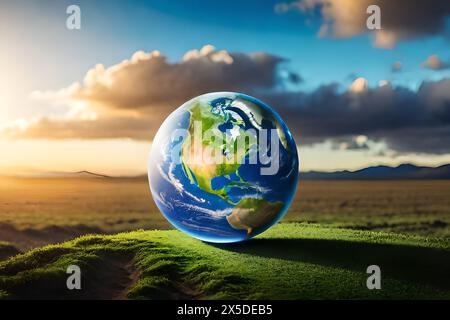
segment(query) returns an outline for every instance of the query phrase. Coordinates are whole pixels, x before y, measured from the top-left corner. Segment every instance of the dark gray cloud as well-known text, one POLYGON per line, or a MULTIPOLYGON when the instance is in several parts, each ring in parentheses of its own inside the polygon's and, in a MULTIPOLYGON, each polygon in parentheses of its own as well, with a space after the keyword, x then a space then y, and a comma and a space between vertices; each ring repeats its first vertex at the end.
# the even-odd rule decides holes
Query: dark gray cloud
POLYGON ((373 140, 386 142, 388 146, 394 150, 404 152, 445 153, 450 152, 450 144, 445 141, 450 141, 450 79, 433 82, 424 82, 417 91, 399 87, 394 88, 390 85, 360 91, 356 93, 349 91, 342 92, 337 84, 332 84, 321 87, 311 93, 297 92, 274 94, 260 97, 277 108, 301 143, 312 144, 326 140, 352 137, 360 135, 364 135, 373 140))

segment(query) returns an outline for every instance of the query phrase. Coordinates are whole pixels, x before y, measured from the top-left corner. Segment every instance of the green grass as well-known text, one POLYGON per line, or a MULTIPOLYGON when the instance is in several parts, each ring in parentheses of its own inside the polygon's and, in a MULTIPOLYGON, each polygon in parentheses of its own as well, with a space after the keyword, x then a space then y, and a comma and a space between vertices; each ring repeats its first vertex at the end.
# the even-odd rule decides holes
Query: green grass
POLYGON ((447 239, 343 229, 307 224, 281 223, 255 239, 244 243, 229 245, 213 245, 193 239, 177 231, 138 231, 107 236, 86 236, 61 244, 42 247, 0 262, 0 298, 94 298, 175 299, 185 298, 202 299, 377 299, 381 298, 410 299, 429 298, 450 299, 450 278, 448 274, 450 263, 450 243, 447 239), (80 266, 82 271, 82 291, 70 291, 66 289, 66 267, 72 264, 80 266), (380 265, 382 273, 382 290, 367 290, 366 285, 366 267, 372 264, 380 265))

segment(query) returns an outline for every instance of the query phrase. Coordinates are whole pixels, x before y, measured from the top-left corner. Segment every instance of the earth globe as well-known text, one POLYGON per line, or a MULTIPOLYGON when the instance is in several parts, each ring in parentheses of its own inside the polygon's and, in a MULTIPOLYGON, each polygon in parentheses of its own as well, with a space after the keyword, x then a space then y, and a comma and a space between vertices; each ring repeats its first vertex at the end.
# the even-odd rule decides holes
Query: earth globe
POLYGON ((165 217, 174 227, 191 236, 204 241, 218 243, 229 243, 247 240, 265 231, 281 219, 291 203, 297 188, 299 159, 295 142, 286 124, 272 108, 258 99, 241 93, 227 92, 215 92, 198 96, 186 102, 172 113, 168 117, 162 124, 153 141, 148 162, 148 174, 151 193, 157 206, 165 217))

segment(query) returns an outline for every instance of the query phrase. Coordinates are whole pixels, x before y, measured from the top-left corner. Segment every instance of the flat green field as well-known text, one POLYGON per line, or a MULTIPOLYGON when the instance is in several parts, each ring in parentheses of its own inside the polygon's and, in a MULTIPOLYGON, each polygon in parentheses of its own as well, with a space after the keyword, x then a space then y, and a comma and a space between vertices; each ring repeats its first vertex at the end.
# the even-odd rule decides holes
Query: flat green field
POLYGON ((89 298, 112 299, 132 298, 137 299, 215 299, 364 299, 381 298, 412 299, 425 298, 450 299, 450 278, 448 274, 450 263, 450 246, 448 241, 438 238, 365 231, 342 229, 311 224, 281 223, 255 239, 244 243, 232 245, 212 245, 191 238, 177 231, 138 231, 107 236, 102 235, 84 236, 66 243, 38 248, 0 263, 0 296, 5 299, 26 298, 70 298, 74 299, 89 298), (73 264, 80 266, 82 271, 82 291, 69 291, 66 287, 66 268, 73 264), (373 264, 380 266, 382 275, 382 290, 368 290, 366 286, 366 267, 373 264))

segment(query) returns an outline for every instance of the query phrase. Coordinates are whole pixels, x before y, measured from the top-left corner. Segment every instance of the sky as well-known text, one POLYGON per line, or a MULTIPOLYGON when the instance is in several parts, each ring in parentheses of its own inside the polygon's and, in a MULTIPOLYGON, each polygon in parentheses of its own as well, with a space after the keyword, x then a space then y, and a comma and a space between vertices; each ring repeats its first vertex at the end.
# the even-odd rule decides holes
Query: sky
POLYGON ((269 103, 286 120, 299 146, 301 171, 355 169, 371 165, 411 163, 434 166, 450 162, 450 6, 447 0, 415 1, 361 0, 238 1, 107 1, 101 0, 79 1, 18 1, 0 2, 0 173, 13 174, 35 172, 88 170, 113 175, 144 174, 151 141, 162 120, 184 102, 201 93, 228 90, 244 92, 269 103), (81 30, 71 30, 66 27, 67 6, 77 4, 81 11, 81 30), (377 4, 381 10, 381 30, 367 30, 367 6, 377 4))

